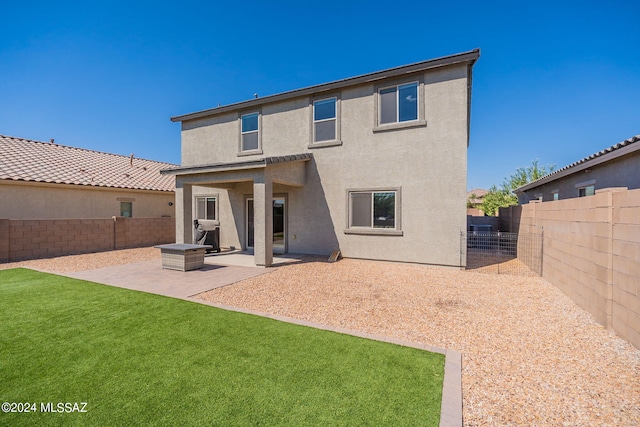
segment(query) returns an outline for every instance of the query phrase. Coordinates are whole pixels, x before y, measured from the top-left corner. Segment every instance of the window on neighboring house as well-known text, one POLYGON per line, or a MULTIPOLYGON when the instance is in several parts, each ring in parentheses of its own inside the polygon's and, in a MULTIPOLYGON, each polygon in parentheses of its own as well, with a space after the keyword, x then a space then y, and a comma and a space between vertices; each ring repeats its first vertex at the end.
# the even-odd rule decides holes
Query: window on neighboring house
POLYGON ((216 197, 196 197, 196 219, 209 220, 216 220, 216 204, 217 200, 216 197))
POLYGON ((554 201, 559 200, 559 190, 553 190, 552 193, 553 199, 554 201))
POLYGON ((595 186, 593 185, 587 185, 589 186, 585 186, 578 189, 578 196, 581 197, 590 196, 595 194, 595 186))
POLYGON ((132 217, 132 202, 120 202, 120 216, 125 217, 132 217))
POLYGON ((379 99, 379 122, 382 126, 384 124, 397 123, 418 120, 419 110, 418 81, 410 83, 389 87, 379 89, 378 93, 379 99))
POLYGON ((350 205, 350 213, 349 228, 356 227, 379 229, 396 229, 396 191, 354 191, 349 193, 350 205))
POLYGON ((337 98, 335 97, 319 100, 313 102, 313 142, 333 141, 337 139, 337 98))
POLYGON ((255 151, 260 149, 259 130, 259 113, 254 113, 246 114, 241 116, 241 151, 255 151))

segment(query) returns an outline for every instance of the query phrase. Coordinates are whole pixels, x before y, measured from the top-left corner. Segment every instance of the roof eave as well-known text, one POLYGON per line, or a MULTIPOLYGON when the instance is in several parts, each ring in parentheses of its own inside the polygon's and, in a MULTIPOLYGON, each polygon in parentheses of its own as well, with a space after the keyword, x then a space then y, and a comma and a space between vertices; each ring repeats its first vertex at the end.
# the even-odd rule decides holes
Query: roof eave
POLYGON ((252 169, 265 168, 269 165, 279 163, 287 163, 303 161, 309 161, 313 157, 311 153, 304 153, 292 155, 263 157, 253 160, 208 164, 166 169, 159 171, 163 175, 189 175, 205 173, 222 172, 252 169))
POLYGON ((345 87, 368 83, 388 78, 424 71, 435 68, 463 63, 469 63, 470 67, 477 61, 480 55, 479 48, 469 51, 398 67, 331 82, 249 100, 224 106, 178 116, 170 117, 171 122, 180 122, 224 113, 254 107, 268 103, 281 101, 297 97, 308 96, 313 94, 335 90, 345 87))
POLYGON ((615 159, 634 152, 640 150, 640 144, 634 142, 634 143, 588 160, 570 167, 565 168, 547 175, 533 182, 529 183, 514 190, 514 193, 519 194, 529 190, 573 174, 615 159))

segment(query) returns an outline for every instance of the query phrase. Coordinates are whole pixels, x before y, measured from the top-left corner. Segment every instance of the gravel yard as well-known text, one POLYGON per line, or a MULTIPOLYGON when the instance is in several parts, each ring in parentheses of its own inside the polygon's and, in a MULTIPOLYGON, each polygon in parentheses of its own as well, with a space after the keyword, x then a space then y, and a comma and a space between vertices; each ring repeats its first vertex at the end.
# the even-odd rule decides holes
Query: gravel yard
POLYGON ((3 269, 25 267, 43 270, 56 273, 65 273, 96 269, 99 268, 157 259, 161 257, 160 250, 152 247, 127 249, 86 254, 62 256, 53 258, 29 260, 25 261, 6 263, 0 263, 0 270, 3 269))
MULTIPOLYGON (((198 297, 209 301, 301 319, 458 350, 463 353, 463 412, 465 425, 591 425, 640 426, 640 351, 597 324, 589 314, 580 309, 560 291, 542 278, 447 270, 415 265, 346 259, 333 264, 310 258, 300 262, 272 269, 270 273, 202 294, 198 297)), ((4 264, 0 264, 0 269, 24 266, 55 272, 70 272, 159 258, 159 251, 152 247, 4 264)))

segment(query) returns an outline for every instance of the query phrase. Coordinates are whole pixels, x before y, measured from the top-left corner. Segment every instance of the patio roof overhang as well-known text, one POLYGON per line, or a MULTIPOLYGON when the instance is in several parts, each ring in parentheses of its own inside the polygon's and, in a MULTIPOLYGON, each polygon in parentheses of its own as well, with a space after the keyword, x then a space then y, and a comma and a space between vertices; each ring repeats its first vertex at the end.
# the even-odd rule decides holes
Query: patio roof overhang
POLYGON ((193 219, 193 186, 208 186, 218 188, 233 188, 237 183, 252 182, 253 186, 254 232, 254 258, 257 266, 270 266, 273 259, 273 184, 281 184, 296 187, 304 187, 306 177, 306 165, 313 157, 311 153, 293 155, 266 157, 244 161, 208 164, 168 169, 161 171, 162 174, 174 175, 176 179, 176 243, 191 243, 193 239, 192 223, 193 219))
POLYGON ((305 183, 305 164, 313 158, 311 153, 266 157, 244 161, 216 163, 175 168, 162 170, 160 174, 176 176, 176 184, 185 183, 203 185, 226 185, 241 182, 254 181, 258 178, 268 174, 272 182, 301 188, 305 183))

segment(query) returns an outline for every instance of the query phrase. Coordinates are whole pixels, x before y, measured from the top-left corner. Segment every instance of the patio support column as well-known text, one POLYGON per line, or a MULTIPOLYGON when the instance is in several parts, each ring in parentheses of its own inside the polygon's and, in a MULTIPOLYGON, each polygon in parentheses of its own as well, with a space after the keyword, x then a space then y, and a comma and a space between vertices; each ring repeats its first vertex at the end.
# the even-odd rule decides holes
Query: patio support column
POLYGON ((175 211, 176 219, 176 243, 193 243, 193 225, 192 220, 193 216, 192 211, 192 185, 184 183, 177 176, 176 180, 175 199, 176 207, 175 211))
POLYGON ((273 261, 273 185, 265 170, 265 173, 254 179, 253 191, 254 195, 254 259, 256 265, 267 267, 271 265, 273 261))

